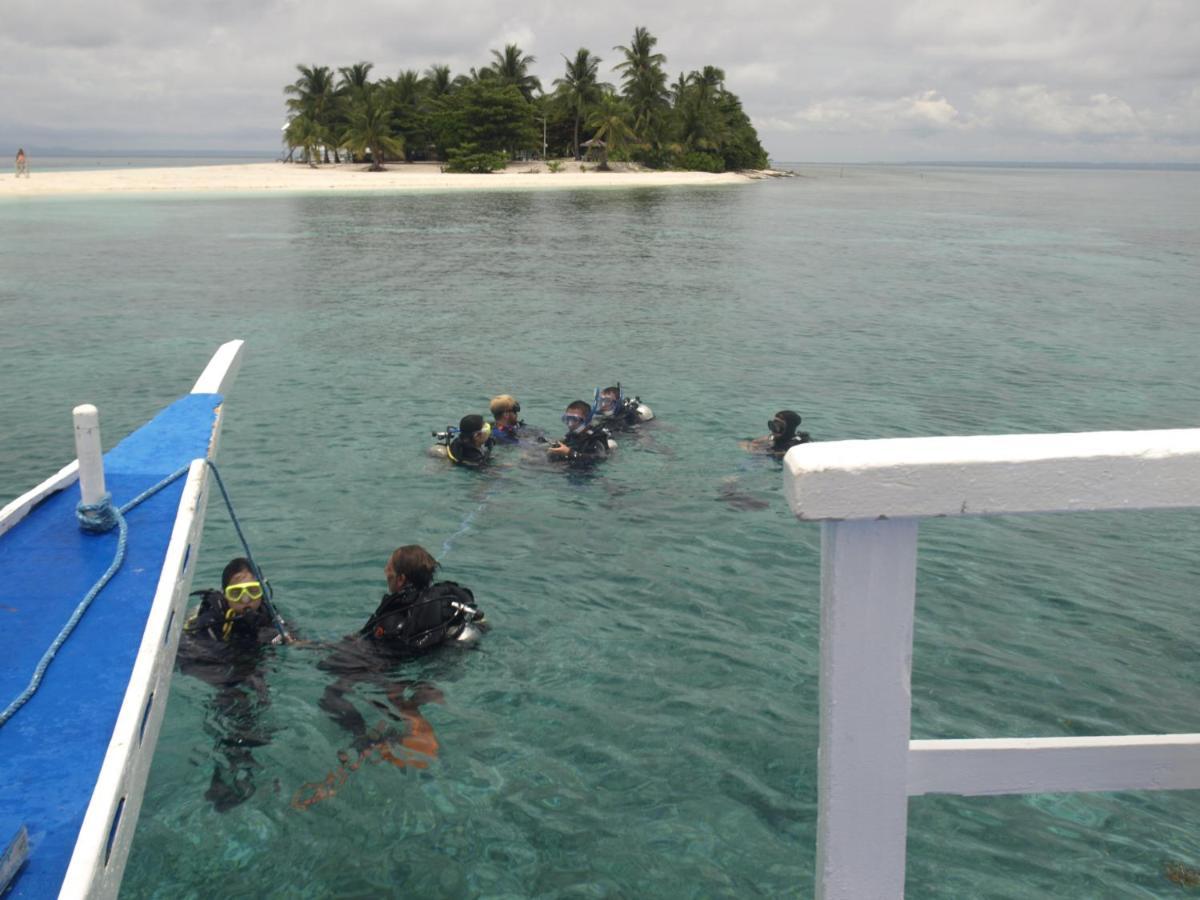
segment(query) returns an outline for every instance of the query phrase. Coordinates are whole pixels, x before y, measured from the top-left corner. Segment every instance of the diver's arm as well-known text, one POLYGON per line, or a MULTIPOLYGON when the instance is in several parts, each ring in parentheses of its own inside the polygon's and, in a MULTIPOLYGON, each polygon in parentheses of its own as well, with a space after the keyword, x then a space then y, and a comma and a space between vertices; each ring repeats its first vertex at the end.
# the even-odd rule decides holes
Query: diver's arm
POLYGON ((763 437, 742 440, 739 443, 742 449, 752 452, 762 452, 768 450, 773 444, 774 440, 773 436, 768 435, 763 437))

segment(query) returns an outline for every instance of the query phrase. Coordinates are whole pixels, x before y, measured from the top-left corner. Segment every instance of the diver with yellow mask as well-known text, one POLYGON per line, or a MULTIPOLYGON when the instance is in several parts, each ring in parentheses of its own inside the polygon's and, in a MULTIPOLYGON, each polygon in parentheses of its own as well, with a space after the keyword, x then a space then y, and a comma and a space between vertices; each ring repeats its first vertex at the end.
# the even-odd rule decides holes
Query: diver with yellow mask
POLYGON ((270 591, 249 559, 241 556, 229 562, 221 575, 222 590, 209 589, 192 593, 201 597, 199 608, 185 623, 176 661, 182 673, 201 679, 218 690, 211 701, 211 721, 215 729, 214 770, 206 796, 218 812, 225 812, 243 802, 254 793, 254 773, 258 766, 250 750, 269 741, 271 732, 260 725, 261 714, 270 704, 269 692, 259 664, 266 646, 294 640, 271 604, 270 591))

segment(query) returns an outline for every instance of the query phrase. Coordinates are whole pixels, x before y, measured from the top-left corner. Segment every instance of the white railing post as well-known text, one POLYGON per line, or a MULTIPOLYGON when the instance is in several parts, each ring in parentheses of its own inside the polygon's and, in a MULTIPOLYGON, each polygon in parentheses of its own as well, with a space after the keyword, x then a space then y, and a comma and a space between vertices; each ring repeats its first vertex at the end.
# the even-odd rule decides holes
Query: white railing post
POLYGON ((818 768, 818 826, 816 896, 820 900, 862 900, 902 897, 904 887, 907 815, 907 769, 911 705, 910 684, 918 523, 911 519, 885 521, 826 522, 822 526, 820 725, 818 768))
POLYGON ((89 403, 74 407, 73 413, 76 451, 79 464, 79 480, 82 503, 89 505, 98 503, 106 493, 100 433, 97 408, 89 403))
POLYGON ((802 520, 822 522, 822 593, 816 897, 843 900, 903 897, 908 796, 936 793, 967 795, 1077 791, 1200 789, 1200 734, 1188 734, 910 741, 912 644, 917 531, 920 518, 1005 515, 1077 511, 1200 508, 1200 428, 1156 431, 923 438, 819 443, 795 447, 785 456, 784 490, 794 513, 802 520))

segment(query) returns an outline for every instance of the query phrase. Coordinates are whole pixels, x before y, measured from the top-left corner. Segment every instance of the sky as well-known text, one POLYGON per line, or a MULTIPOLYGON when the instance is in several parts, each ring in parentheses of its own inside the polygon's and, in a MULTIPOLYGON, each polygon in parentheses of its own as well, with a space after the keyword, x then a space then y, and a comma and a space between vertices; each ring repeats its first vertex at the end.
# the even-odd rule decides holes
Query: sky
POLYGON ((0 146, 96 151, 219 150, 277 154, 285 109, 282 87, 296 78, 295 64, 339 66, 370 60, 375 78, 443 62, 459 73, 491 62, 491 51, 513 42, 537 59, 532 69, 547 89, 579 46, 601 57, 601 78, 619 83, 611 68, 638 25, 657 36, 671 78, 709 64, 725 69, 727 88, 738 95, 773 160, 804 162, 1008 161, 1200 163, 1200 0, 775 0, 631 2, 412 0, 104 0, 1 0, 0 5, 0 146))

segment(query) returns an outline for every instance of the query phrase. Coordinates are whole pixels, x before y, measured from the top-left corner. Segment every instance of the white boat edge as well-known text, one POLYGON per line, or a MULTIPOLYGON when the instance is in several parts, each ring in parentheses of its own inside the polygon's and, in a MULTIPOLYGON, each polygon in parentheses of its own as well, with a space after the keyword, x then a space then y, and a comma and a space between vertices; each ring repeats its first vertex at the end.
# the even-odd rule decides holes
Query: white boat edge
MULTIPOLYGON (((194 567, 201 540, 208 495, 209 468, 202 459, 191 462, 152 603, 130 679, 60 891, 59 898, 116 898, 134 835, 153 754, 165 710, 173 668, 194 567)), ((190 392, 226 394, 239 369, 244 341, 238 340, 221 345, 190 392)), ((0 534, 15 525, 43 498, 78 479, 78 460, 0 510, 0 534)), ((214 459, 224 416, 224 400, 217 409, 207 458, 214 459)))

